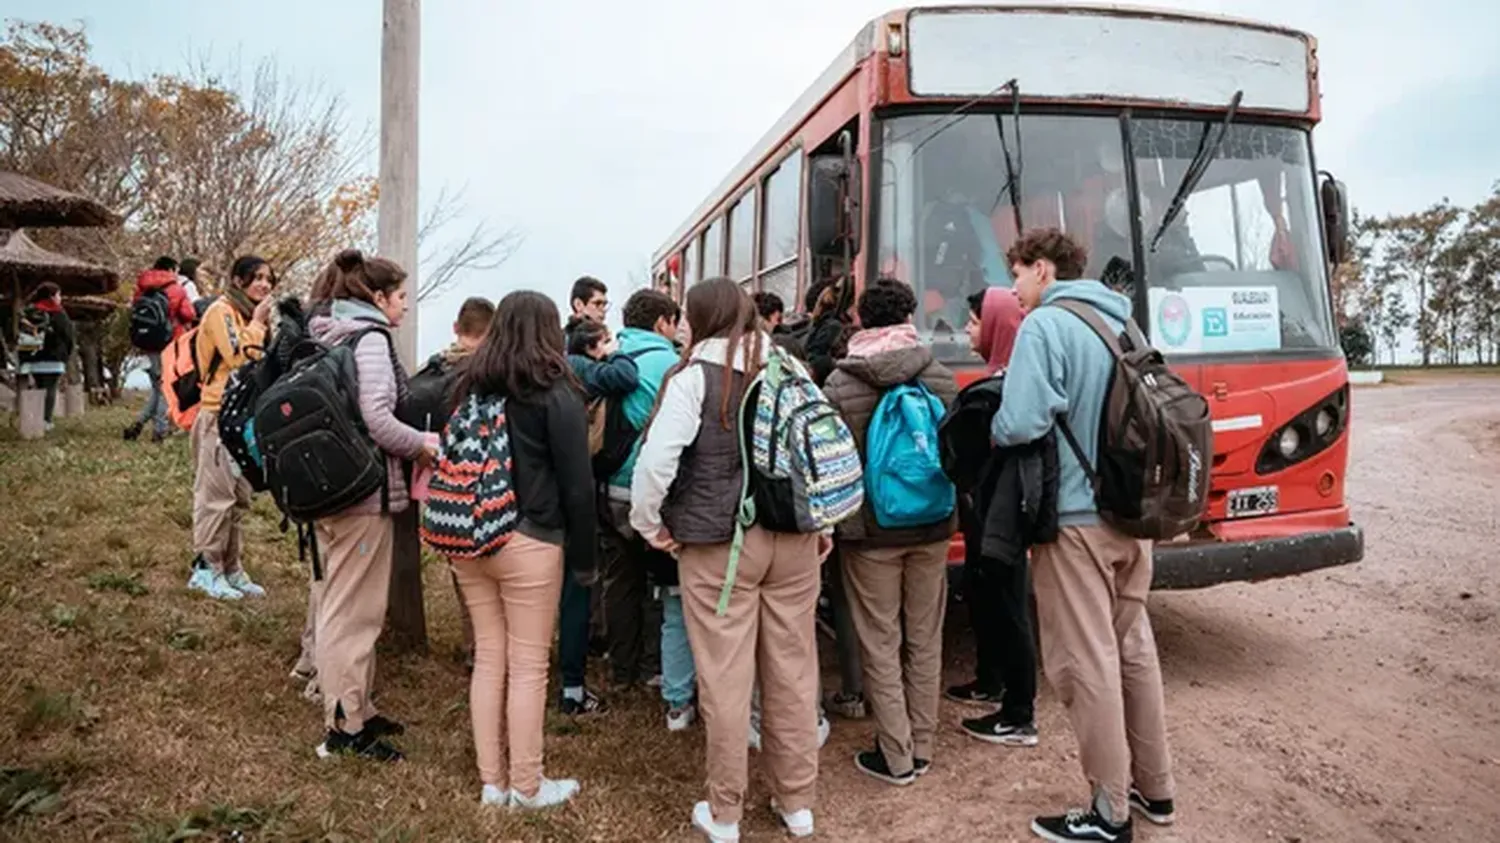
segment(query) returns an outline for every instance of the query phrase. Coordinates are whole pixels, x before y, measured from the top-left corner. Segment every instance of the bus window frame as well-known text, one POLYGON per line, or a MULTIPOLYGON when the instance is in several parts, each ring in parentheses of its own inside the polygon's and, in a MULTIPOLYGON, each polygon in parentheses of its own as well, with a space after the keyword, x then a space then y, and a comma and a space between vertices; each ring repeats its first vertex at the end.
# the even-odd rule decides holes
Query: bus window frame
POLYGON ((805 238, 806 208, 805 196, 807 172, 805 149, 799 140, 769 164, 755 180, 761 200, 757 209, 755 226, 757 239, 754 258, 754 278, 756 291, 763 291, 763 280, 766 275, 784 270, 789 266, 797 267, 794 274, 794 301, 785 303, 792 313, 800 313, 804 283, 801 260, 805 238), (767 266, 765 242, 766 223, 765 216, 771 206, 766 199, 771 178, 781 171, 795 157, 798 161, 796 192, 797 203, 795 216, 796 240, 791 255, 767 266))
POLYGON ((755 179, 750 186, 728 203, 722 217, 725 223, 724 246, 724 257, 725 277, 729 277, 741 284, 754 283, 757 279, 756 267, 759 227, 760 199, 760 181, 755 179), (737 229, 734 223, 735 213, 747 199, 751 202, 751 228, 750 264, 747 272, 740 274, 732 274, 733 252, 737 229))

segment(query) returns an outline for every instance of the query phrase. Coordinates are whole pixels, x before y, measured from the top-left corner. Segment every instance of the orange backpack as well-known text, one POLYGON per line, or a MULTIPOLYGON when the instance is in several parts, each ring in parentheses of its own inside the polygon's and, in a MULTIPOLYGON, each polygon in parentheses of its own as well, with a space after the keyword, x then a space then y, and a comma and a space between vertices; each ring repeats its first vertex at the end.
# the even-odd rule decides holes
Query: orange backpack
POLYGON ((201 400, 202 384, 213 381, 221 361, 216 351, 210 363, 206 378, 200 376, 196 347, 197 327, 182 333, 161 352, 162 394, 167 403, 169 417, 181 430, 190 430, 196 418, 201 400))

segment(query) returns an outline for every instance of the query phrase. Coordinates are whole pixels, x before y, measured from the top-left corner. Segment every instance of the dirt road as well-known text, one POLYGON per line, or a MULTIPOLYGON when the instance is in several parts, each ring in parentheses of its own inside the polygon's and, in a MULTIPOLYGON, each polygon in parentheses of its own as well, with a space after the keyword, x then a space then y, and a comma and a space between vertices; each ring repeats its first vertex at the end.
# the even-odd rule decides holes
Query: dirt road
MULTIPOLYGON (((1359 841, 1500 840, 1500 565, 1500 377, 1356 391, 1350 492, 1355 518, 1367 530, 1367 559, 1355 566, 1277 582, 1154 595, 1151 607, 1166 676, 1170 727, 1179 783, 1179 825, 1168 832, 1138 827, 1138 841, 1359 841)), ((826 840, 1027 840, 1029 816, 1077 802, 1085 789, 1076 761, 1076 745, 1058 704, 1044 690, 1039 713, 1043 745, 1034 751, 1002 750, 976 743, 955 730, 962 709, 944 703, 945 735, 935 771, 917 786, 897 791, 857 776, 848 760, 870 732, 863 724, 840 724, 823 758, 819 818, 826 840)))

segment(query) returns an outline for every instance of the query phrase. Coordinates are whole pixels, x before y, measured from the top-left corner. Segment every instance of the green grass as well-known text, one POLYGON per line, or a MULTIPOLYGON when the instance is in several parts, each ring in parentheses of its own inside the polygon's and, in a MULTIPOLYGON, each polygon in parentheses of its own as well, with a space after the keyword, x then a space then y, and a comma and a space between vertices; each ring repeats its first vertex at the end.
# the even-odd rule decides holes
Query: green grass
MULTIPOLYGON (((581 778, 585 792, 575 804, 538 816, 480 809, 467 702, 468 676, 454 657, 463 640, 449 574, 430 561, 423 574, 432 657, 380 652, 376 683, 382 709, 407 723, 407 763, 388 767, 348 761, 318 761, 311 750, 322 735, 321 715, 288 677, 304 620, 308 574, 270 502, 259 498, 245 524, 247 569, 270 591, 268 600, 224 605, 188 591, 192 480, 185 435, 158 446, 120 441, 129 411, 118 407, 63 421, 46 440, 25 442, 0 418, 0 495, 7 519, 0 533, 0 639, 8 643, 0 667, 0 840, 245 841, 276 840, 368 841, 487 840, 609 841, 679 839, 687 834, 685 808, 702 795, 702 733, 666 734, 659 701, 647 694, 613 695, 608 716, 583 723, 548 717, 546 772, 581 778)), ((767 812, 757 811, 746 822, 747 835, 779 840, 767 812)))

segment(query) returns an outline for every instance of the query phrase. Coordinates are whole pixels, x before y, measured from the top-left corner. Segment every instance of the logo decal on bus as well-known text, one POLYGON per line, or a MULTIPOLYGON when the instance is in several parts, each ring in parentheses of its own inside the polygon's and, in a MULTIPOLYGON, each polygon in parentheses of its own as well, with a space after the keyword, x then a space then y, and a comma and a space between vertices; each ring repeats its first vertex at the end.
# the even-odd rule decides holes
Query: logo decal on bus
POLYGON ((1163 297, 1159 305, 1158 322, 1161 329, 1161 338, 1166 345, 1173 347, 1180 347, 1186 343, 1190 336, 1192 323, 1190 307, 1186 299, 1180 295, 1173 294, 1163 297))
POLYGON ((1227 337, 1229 333, 1228 309, 1220 307, 1212 307, 1203 309, 1203 336, 1208 337, 1227 337))

